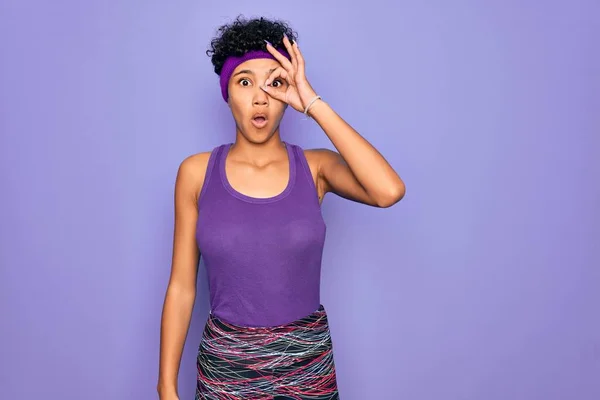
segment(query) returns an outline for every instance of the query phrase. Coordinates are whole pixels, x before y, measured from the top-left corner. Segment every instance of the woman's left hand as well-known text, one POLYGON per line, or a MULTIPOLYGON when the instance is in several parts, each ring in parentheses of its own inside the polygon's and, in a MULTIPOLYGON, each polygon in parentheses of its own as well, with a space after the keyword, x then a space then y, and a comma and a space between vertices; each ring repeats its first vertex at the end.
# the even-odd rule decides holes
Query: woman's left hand
POLYGON ((282 101, 291 106, 296 110, 300 112, 304 112, 305 108, 312 99, 316 97, 316 93, 311 86, 306 77, 305 72, 305 62, 296 42, 292 43, 285 35, 283 41, 287 51, 291 57, 291 61, 289 60, 269 43, 267 43, 267 49, 279 62, 281 66, 271 73, 262 89, 275 99, 282 101), (279 87, 275 87, 270 85, 279 78, 284 80, 288 83, 279 87))

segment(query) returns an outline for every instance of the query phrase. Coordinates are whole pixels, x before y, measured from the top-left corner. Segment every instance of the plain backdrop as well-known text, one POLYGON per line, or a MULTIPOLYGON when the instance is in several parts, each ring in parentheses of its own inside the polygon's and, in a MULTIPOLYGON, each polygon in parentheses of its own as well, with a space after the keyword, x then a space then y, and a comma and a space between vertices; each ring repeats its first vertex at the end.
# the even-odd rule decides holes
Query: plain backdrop
MULTIPOLYGON (((172 246, 174 181, 179 163, 187 156, 234 140, 234 124, 205 51, 218 26, 241 14, 285 19, 299 34, 299 44, 306 57, 308 78, 320 95, 387 158, 407 184, 406 198, 390 209, 375 209, 328 194, 322 208, 328 228, 320 296, 329 313, 341 400, 401 399, 494 400, 600 399, 600 138, 600 58, 598 48, 600 6, 592 1, 306 1, 75 1, 1 0, 0 5, 0 398, 9 400, 58 399, 156 399, 161 309, 169 274, 172 246)), ((193 398, 196 377, 195 356, 208 310, 206 271, 200 264, 197 301, 183 356, 179 381, 181 400, 193 398)), ((316 124, 289 109, 282 124, 282 138, 306 148, 334 146, 316 124)))

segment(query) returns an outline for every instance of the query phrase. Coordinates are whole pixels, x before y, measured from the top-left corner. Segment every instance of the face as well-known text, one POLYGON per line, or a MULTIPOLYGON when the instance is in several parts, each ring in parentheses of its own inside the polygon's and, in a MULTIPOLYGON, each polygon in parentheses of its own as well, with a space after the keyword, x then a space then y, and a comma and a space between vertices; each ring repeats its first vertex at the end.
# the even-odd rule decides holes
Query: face
MULTIPOLYGON (((249 141, 255 143, 265 142, 279 131, 280 122, 287 107, 285 103, 271 97, 261 88, 273 70, 280 66, 278 61, 271 59, 252 59, 240 64, 233 72, 228 84, 229 98, 228 102, 236 123, 238 134, 242 135, 249 141)), ((271 86, 280 90, 285 90, 287 85, 286 80, 278 79, 271 83, 271 86)))

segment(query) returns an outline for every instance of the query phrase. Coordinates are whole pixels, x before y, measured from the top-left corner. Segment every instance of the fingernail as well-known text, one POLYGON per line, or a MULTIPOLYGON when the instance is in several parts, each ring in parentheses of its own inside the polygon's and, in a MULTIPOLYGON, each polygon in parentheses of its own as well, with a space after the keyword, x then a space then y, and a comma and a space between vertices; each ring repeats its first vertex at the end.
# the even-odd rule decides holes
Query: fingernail
POLYGON ((263 40, 267 43, 266 44, 273 46, 269 41, 265 40, 263 40))

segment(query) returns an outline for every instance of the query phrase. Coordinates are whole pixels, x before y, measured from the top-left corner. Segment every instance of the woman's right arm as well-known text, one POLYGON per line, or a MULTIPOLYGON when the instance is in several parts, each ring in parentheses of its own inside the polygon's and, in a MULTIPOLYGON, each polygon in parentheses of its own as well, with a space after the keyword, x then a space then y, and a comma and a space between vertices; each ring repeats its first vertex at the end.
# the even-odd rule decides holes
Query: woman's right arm
POLYGON ((200 255, 196 242, 195 233, 198 214, 197 203, 199 191, 203 184, 209 153, 201 153, 185 159, 179 167, 175 183, 174 198, 175 211, 172 262, 170 277, 167 288, 162 312, 160 336, 160 349, 159 374, 157 388, 160 400, 178 399, 178 389, 177 384, 181 358, 191 319, 192 312, 196 296, 196 285, 199 259, 200 255))

